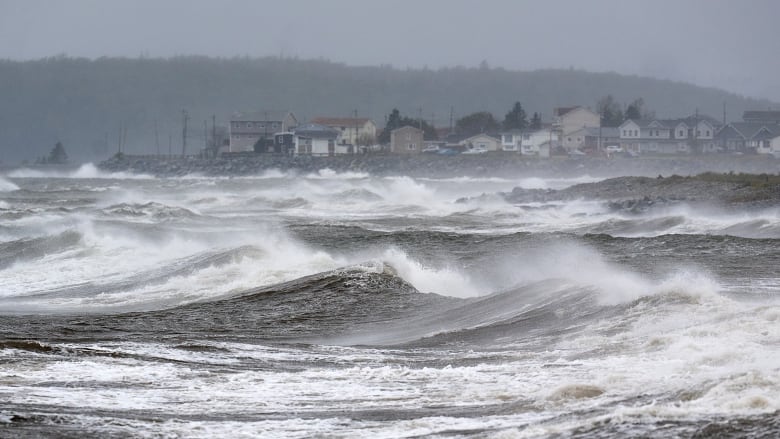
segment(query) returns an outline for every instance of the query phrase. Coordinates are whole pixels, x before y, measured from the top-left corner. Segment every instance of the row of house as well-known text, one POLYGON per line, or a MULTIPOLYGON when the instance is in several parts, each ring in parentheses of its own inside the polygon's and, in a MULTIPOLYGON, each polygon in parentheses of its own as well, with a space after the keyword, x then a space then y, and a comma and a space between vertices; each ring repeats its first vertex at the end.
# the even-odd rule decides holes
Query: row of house
MULTIPOLYGON (((602 127, 600 115, 584 106, 555 108, 552 122, 534 130, 512 130, 496 133, 482 133, 464 138, 451 137, 444 141, 425 142, 422 129, 411 126, 401 127, 392 131, 387 151, 398 154, 416 154, 436 146, 468 151, 505 151, 548 158, 554 152, 632 151, 641 154, 673 154, 731 152, 780 155, 780 111, 746 111, 741 122, 724 123, 710 116, 697 114, 679 119, 628 119, 618 127, 602 127)), ((377 134, 376 124, 368 118, 346 117, 318 117, 305 124, 300 124, 292 112, 272 112, 235 113, 229 120, 227 139, 218 152, 229 153, 253 152, 304 155, 324 155, 353 154, 361 151, 362 146, 374 144, 377 134)))
POLYGON ((219 153, 243 153, 247 152, 321 155, 348 154, 357 152, 357 146, 360 142, 371 143, 376 137, 376 124, 368 118, 339 118, 321 117, 313 119, 310 123, 301 124, 291 111, 275 112, 264 111, 260 112, 234 113, 229 121, 227 139, 219 149, 219 153))

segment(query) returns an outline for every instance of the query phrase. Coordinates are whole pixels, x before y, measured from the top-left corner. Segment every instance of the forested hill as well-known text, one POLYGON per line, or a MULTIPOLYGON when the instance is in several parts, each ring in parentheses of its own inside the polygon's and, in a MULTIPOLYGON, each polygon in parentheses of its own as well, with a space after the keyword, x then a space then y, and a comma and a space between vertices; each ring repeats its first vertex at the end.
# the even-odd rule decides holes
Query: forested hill
POLYGON ((411 117, 421 116, 439 126, 448 126, 452 107, 456 118, 477 111, 490 110, 500 121, 515 101, 520 101, 529 115, 538 111, 546 121, 555 106, 585 105, 594 108, 599 99, 609 94, 626 104, 639 97, 644 99, 646 110, 653 111, 660 117, 674 117, 692 114, 696 109, 721 119, 725 101, 730 119, 738 119, 744 109, 765 109, 771 102, 746 98, 721 90, 681 83, 608 73, 592 73, 575 70, 545 70, 522 72, 488 68, 398 69, 389 66, 355 67, 320 60, 181 57, 169 59, 150 59, 102 58, 95 60, 57 57, 34 61, 0 61, 0 161, 9 164, 44 156, 60 139, 71 158, 77 160, 103 159, 115 151, 121 126, 126 128, 126 151, 130 153, 155 153, 157 143, 166 153, 170 137, 176 151, 181 151, 182 110, 186 109, 191 117, 189 125, 190 152, 203 146, 203 122, 215 114, 218 124, 225 121, 232 112, 242 110, 292 110, 301 121, 321 115, 349 116, 357 109, 358 115, 374 118, 381 127, 386 115, 394 108, 411 117), (158 127, 159 143, 155 139, 155 123, 158 127))

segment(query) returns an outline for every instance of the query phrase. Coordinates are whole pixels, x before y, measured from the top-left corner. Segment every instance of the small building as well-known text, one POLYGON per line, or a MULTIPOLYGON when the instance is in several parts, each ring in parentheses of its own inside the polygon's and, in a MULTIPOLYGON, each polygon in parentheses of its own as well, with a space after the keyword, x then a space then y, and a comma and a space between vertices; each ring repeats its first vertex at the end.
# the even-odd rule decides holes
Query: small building
POLYGON ((342 153, 348 153, 342 149, 337 150, 336 140, 339 136, 339 132, 332 128, 316 124, 305 124, 295 129, 293 138, 294 142, 294 155, 310 155, 331 156, 342 153))
POLYGON ((552 150, 554 150, 558 143, 556 134, 551 127, 530 132, 523 133, 522 138, 520 152, 523 155, 536 156, 546 158, 550 156, 552 150))
POLYGON ((373 120, 366 118, 328 117, 317 117, 311 120, 312 123, 330 127, 340 132, 337 143, 342 144, 360 145, 367 146, 376 144, 377 135, 377 127, 373 120))
POLYGON ((501 148, 503 151, 516 152, 520 152, 521 148, 523 135, 524 131, 517 129, 506 131, 500 133, 501 143, 501 148))
POLYGON ((767 153, 772 154, 776 158, 780 159, 780 133, 774 137, 767 142, 769 147, 767 153))
POLYGON ((600 127, 600 115, 582 106, 575 106, 573 107, 563 107, 555 108, 553 112, 553 128, 558 135, 558 140, 562 140, 562 137, 586 127, 600 127))
POLYGON ((724 126, 718 130, 715 136, 715 141, 723 151, 731 152, 756 153, 767 150, 766 141, 780 134, 780 125, 769 124, 750 122, 732 122, 724 126))
POLYGON ((563 147, 568 151, 577 149, 583 151, 598 151, 603 150, 608 145, 620 145, 620 140, 619 129, 612 127, 585 127, 571 133, 564 135, 560 142, 563 147))
POLYGON ((229 124, 229 137, 228 152, 275 152, 273 145, 273 136, 279 132, 291 131, 298 125, 298 121, 292 112, 286 111, 259 111, 257 112, 237 112, 231 116, 229 124))
POLYGON ((474 149, 490 151, 499 151, 501 148, 501 141, 497 138, 483 133, 463 139, 460 143, 464 150, 474 149))
POLYGON ((391 131, 390 136, 390 152, 397 154, 416 154, 421 152, 424 144, 424 131, 415 127, 407 126, 409 125, 397 128, 391 131))

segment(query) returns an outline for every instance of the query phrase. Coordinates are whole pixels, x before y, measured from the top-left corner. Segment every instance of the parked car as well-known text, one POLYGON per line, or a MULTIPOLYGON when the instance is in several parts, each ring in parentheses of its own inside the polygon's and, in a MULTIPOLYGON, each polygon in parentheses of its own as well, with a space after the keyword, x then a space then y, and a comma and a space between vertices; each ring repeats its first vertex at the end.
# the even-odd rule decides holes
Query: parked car
POLYGON ((459 154, 458 153, 458 151, 448 148, 440 148, 436 153, 436 154, 450 156, 459 154))
POLYGON ((469 148, 471 149, 467 149, 461 154, 471 154, 469 155, 478 154, 483 154, 488 152, 488 150, 483 148, 469 148))
POLYGON ((610 154, 620 153, 624 151, 623 148, 618 145, 607 145, 605 151, 610 154))
POLYGON ((577 149, 574 149, 568 152, 568 156, 571 158, 580 158, 586 156, 586 153, 583 152, 577 149))
POLYGON ((441 150, 439 146, 437 145, 429 145, 424 148, 423 148, 421 152, 426 153, 436 153, 440 151, 441 150))

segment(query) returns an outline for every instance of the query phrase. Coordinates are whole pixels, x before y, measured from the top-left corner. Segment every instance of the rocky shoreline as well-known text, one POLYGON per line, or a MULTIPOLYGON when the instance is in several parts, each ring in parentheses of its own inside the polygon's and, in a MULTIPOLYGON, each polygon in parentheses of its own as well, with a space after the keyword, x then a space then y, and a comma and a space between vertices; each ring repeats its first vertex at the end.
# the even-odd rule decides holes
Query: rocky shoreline
POLYGON ((266 155, 249 155, 206 159, 190 157, 182 158, 173 158, 138 156, 115 156, 99 164, 99 168, 108 172, 127 172, 152 175, 158 177, 172 177, 188 175, 223 176, 242 176, 259 175, 271 170, 296 172, 304 175, 327 169, 337 172, 358 172, 381 176, 390 175, 401 175, 438 178, 467 176, 498 177, 536 176, 541 177, 576 177, 580 176, 611 177, 624 175, 647 176, 694 175, 710 171, 715 172, 774 173, 780 173, 780 160, 762 156, 733 156, 719 155, 707 156, 615 158, 593 157, 572 158, 560 157, 541 159, 519 155, 515 153, 493 152, 487 154, 446 156, 432 154, 406 155, 391 155, 373 154, 326 157, 266 155))
POLYGON ((500 194, 509 202, 516 204, 584 199, 603 201, 610 209, 627 213, 642 213, 654 209, 684 203, 690 206, 706 206, 730 208, 761 208, 780 207, 780 175, 758 174, 725 174, 707 173, 694 176, 648 177, 619 177, 606 179, 598 182, 578 184, 561 190, 551 190, 527 189, 516 187, 510 192, 500 194))

